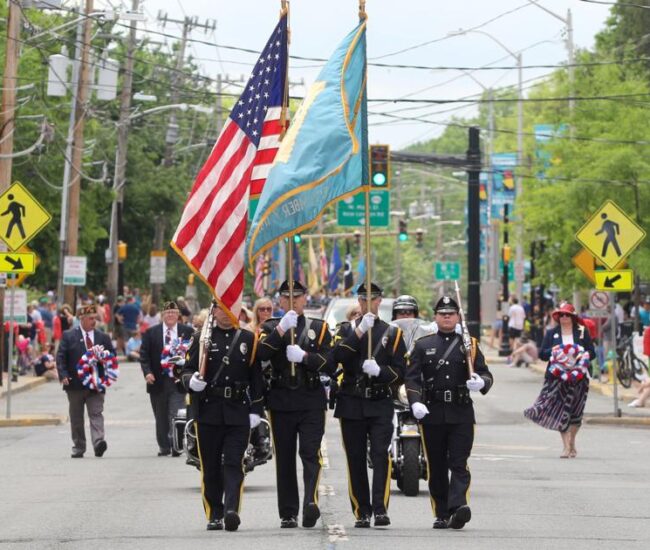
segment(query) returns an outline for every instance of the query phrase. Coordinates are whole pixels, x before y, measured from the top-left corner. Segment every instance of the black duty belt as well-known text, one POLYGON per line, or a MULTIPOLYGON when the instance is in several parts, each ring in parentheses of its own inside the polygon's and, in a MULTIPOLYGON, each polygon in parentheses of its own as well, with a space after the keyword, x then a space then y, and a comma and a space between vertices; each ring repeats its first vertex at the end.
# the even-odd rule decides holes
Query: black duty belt
POLYGON ((471 402, 468 389, 464 386, 457 387, 459 388, 442 390, 426 389, 426 398, 427 402, 437 402, 461 404, 467 404, 471 402))
POLYGON ((344 395, 350 395, 364 399, 375 400, 379 400, 393 397, 389 384, 377 383, 364 383, 363 378, 361 380, 355 383, 349 383, 343 382, 341 389, 341 393, 344 395))
POLYGON ((272 378, 271 383, 271 387, 274 389, 292 389, 290 390, 304 389, 313 390, 322 387, 318 373, 307 372, 300 366, 296 366, 295 372, 295 376, 291 376, 290 368, 287 368, 282 372, 272 378))
POLYGON ((237 385, 221 386, 214 386, 208 387, 206 392, 209 397, 217 397, 227 399, 233 399, 238 400, 244 397, 248 388, 248 384, 235 384, 237 385))

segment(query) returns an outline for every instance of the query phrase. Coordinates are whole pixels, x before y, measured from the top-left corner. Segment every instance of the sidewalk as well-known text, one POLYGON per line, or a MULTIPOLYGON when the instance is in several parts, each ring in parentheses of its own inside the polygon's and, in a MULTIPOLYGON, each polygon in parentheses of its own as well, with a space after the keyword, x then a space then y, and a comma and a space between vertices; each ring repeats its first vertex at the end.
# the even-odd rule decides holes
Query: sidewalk
MULTIPOLYGON (((7 373, 3 373, 3 384, 0 388, 0 428, 7 427, 41 426, 52 425, 59 425, 67 421, 67 417, 59 414, 49 413, 21 414, 11 414, 11 418, 7 419, 5 416, 8 386, 7 373)), ((18 376, 17 382, 11 382, 11 397, 13 405, 16 395, 39 387, 47 383, 58 384, 56 381, 50 381, 45 378, 31 375, 18 376)))
MULTIPOLYGON (((617 416, 613 414, 585 414, 584 422, 588 424, 598 424, 644 426, 650 426, 650 407, 636 408, 627 407, 627 404, 639 396, 635 388, 624 388, 617 383, 617 391, 621 416, 617 416)), ((482 342, 481 348, 489 366, 498 365, 503 367, 517 369, 514 365, 507 365, 507 357, 500 357, 497 349, 491 348, 482 342)), ((612 409, 613 405, 614 386, 612 382, 605 383, 592 379, 590 383, 590 392, 595 392, 612 399, 612 409)), ((518 368, 523 371, 527 370, 538 375, 541 379, 546 371, 547 362, 538 360, 527 369, 523 367, 518 368)))

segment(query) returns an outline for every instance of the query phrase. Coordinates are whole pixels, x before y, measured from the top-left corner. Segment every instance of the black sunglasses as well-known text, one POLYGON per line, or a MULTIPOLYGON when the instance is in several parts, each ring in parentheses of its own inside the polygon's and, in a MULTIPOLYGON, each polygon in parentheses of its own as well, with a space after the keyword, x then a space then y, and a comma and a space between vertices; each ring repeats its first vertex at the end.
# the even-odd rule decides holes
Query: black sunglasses
POLYGON ((559 313, 558 316, 558 318, 569 317, 569 318, 573 316, 572 315, 567 313, 559 313))

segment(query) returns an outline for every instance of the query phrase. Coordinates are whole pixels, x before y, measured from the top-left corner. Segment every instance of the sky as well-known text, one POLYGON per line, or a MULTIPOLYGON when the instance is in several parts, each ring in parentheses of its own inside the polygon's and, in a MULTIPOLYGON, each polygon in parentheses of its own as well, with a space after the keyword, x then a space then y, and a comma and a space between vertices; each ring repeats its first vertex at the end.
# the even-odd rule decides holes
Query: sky
MULTIPOLYGON (((567 61, 566 24, 532 4, 537 2, 566 20, 568 8, 572 13, 575 49, 593 48, 595 35, 602 29, 609 12, 609 6, 573 0, 483 0, 367 0, 366 9, 368 15, 367 44, 369 62, 444 67, 516 66, 513 55, 522 52, 523 65, 559 64, 567 61), (491 34, 503 47, 490 37, 474 32, 458 36, 449 36, 455 31, 480 27, 479 31, 491 34)), ((222 46, 231 46, 261 50, 277 20, 281 0, 142 0, 147 21, 142 24, 144 28, 180 36, 181 25, 168 22, 164 28, 158 20, 159 12, 167 13, 169 19, 182 19, 186 16, 197 16, 199 24, 216 19, 216 29, 207 33, 197 28, 190 36, 210 44, 190 43, 187 53, 195 58, 203 73, 213 79, 220 73, 234 80, 248 74, 257 58, 255 54, 233 51, 222 46)), ((457 70, 419 70, 369 66, 368 75, 368 99, 456 99, 481 93, 482 88, 498 87, 517 84, 517 69, 472 72, 472 77, 457 70)), ((358 0, 295 0, 290 3, 291 55, 323 59, 329 57, 340 41, 358 23, 358 0)), ((444 126, 417 122, 395 122, 376 113, 388 113, 411 106, 390 102, 369 104, 369 143, 388 143, 395 150, 436 137, 444 130, 444 126)), ((322 63, 302 60, 290 60, 291 95, 302 97, 318 75, 322 63)), ((443 124, 453 116, 471 116, 477 112, 473 105, 449 111, 459 105, 427 106, 400 113, 418 117, 426 113, 429 119, 443 124)), ((551 69, 523 69, 524 87, 529 86, 551 69)), ((96 9, 112 5, 115 9, 131 8, 131 0, 95 0, 96 9)), ((226 91, 239 93, 234 86, 226 91)), ((157 37, 169 44, 173 40, 157 37)))

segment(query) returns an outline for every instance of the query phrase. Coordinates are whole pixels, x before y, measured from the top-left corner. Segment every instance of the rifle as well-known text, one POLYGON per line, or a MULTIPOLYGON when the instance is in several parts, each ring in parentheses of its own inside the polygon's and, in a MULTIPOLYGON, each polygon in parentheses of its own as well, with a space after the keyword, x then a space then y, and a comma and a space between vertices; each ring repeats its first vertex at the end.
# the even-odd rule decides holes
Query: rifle
POLYGON ((199 343, 199 375, 201 379, 203 379, 207 370, 208 357, 209 353, 209 349, 211 342, 211 338, 214 314, 213 313, 217 303, 213 300, 211 304, 208 316, 202 328, 199 343))
POLYGON ((460 290, 457 281, 455 281, 455 289, 459 310, 459 314, 462 330, 462 338, 466 356, 469 377, 471 378, 474 373, 473 362, 471 352, 471 339, 465 320, 464 312, 462 306, 462 302, 460 294, 460 290))

